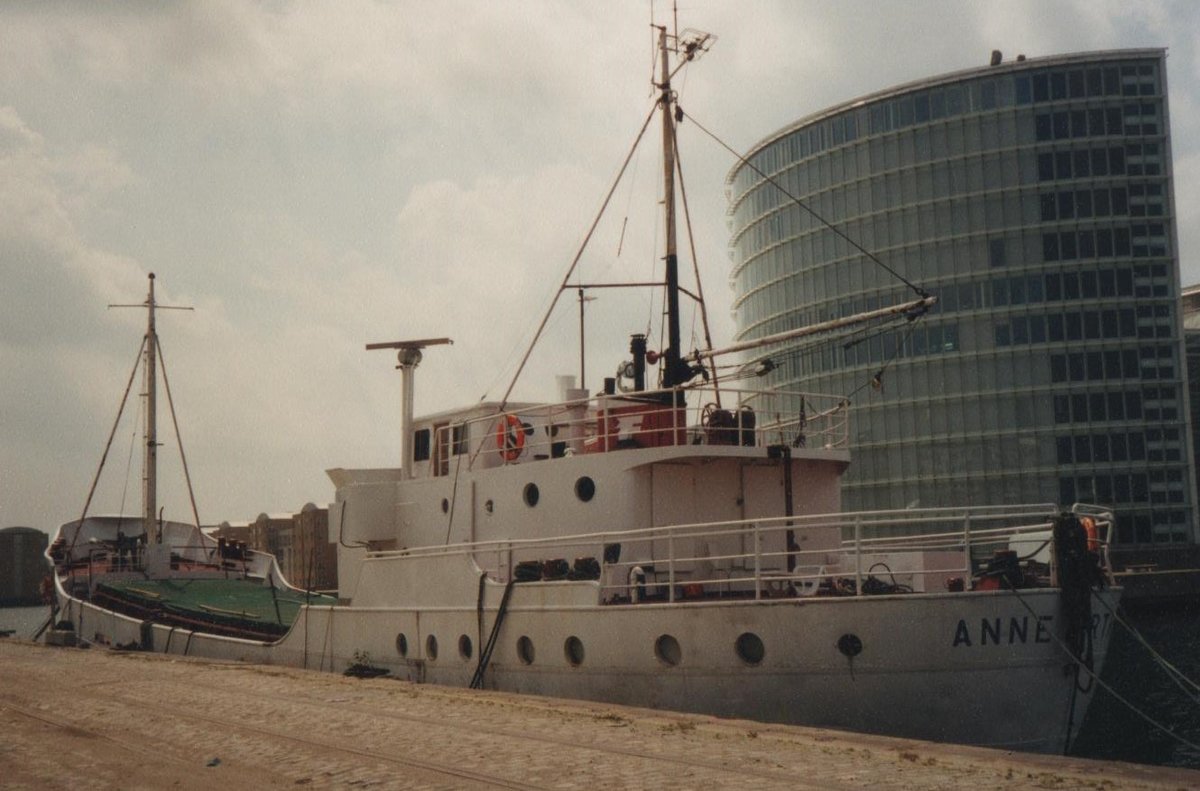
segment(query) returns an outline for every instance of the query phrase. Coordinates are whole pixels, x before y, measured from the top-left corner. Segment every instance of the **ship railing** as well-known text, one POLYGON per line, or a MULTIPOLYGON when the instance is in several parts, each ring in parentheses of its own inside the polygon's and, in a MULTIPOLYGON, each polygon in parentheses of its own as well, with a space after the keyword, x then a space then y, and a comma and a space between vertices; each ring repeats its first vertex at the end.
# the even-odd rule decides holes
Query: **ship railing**
POLYGON ((53 563, 67 590, 76 596, 90 597, 99 583, 115 579, 138 578, 169 569, 171 576, 210 577, 216 575, 266 579, 271 575, 276 583, 284 583, 276 567, 273 555, 244 548, 235 556, 227 556, 217 541, 204 537, 190 525, 174 522, 162 522, 163 543, 170 547, 166 566, 157 569, 149 562, 153 547, 138 536, 125 536, 121 528, 141 524, 134 519, 121 517, 90 517, 82 521, 64 525, 56 541, 47 548, 46 556, 53 563))
MULTIPOLYGON (((955 589, 956 578, 964 588, 1000 552, 1028 561, 1048 546, 1057 506, 1046 505, 877 511, 689 524, 534 539, 512 539, 368 553, 372 558, 467 555, 495 581, 547 582, 591 579, 599 584, 601 600, 609 603, 654 601, 672 603, 700 598, 802 596, 820 593, 845 596, 955 589)), ((1105 538, 1112 523, 1110 513, 1099 510, 1094 514, 1105 538)), ((1038 584, 1054 584, 1050 579, 1040 579, 1038 584)))
POLYGON ((584 453, 608 452, 622 449, 689 445, 762 447, 777 446, 816 449, 845 448, 848 436, 848 408, 841 397, 793 391, 695 387, 603 394, 572 401, 530 406, 438 427, 434 438, 440 457, 463 456, 471 468, 528 462, 584 453))

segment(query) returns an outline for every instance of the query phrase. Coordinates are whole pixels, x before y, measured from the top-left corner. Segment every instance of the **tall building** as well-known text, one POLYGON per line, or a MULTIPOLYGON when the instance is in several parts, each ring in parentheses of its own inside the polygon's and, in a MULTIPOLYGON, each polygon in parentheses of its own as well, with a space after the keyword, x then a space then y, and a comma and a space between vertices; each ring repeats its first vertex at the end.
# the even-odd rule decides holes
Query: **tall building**
POLYGON ((26 527, 8 527, 0 530, 0 606, 30 605, 43 603, 41 587, 44 577, 50 572, 50 566, 44 555, 48 545, 49 535, 37 529, 26 527))
POLYGON ((827 109, 780 130, 757 144, 728 177, 735 318, 740 340, 746 340, 912 298, 912 292, 754 170, 760 170, 891 268, 940 298, 933 313, 897 332, 859 335, 846 345, 788 345, 770 350, 769 387, 854 395, 851 414, 853 461, 842 490, 846 506, 863 509, 955 505, 971 502, 1089 502, 1113 505, 1118 515, 1117 543, 1131 545, 1195 541, 1196 490, 1181 323, 1164 49, 1086 53, 1006 62, 994 53, 993 65, 906 84, 827 109), (881 388, 859 388, 882 370, 881 388))

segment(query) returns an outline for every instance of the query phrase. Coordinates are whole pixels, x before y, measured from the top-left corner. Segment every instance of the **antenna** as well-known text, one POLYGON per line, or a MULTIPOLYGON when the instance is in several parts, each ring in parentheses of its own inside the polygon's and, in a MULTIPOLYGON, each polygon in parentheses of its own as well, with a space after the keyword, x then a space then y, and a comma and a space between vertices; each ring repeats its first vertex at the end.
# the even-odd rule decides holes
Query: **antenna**
POLYGON ((717 35, 691 28, 687 28, 676 36, 678 50, 682 52, 683 60, 688 61, 695 60, 710 50, 717 40, 717 35))
POLYGON ((586 388, 585 379, 585 302, 596 301, 596 297, 585 296, 584 288, 581 284, 578 288, 579 316, 580 366, 580 375, 579 388, 586 388))

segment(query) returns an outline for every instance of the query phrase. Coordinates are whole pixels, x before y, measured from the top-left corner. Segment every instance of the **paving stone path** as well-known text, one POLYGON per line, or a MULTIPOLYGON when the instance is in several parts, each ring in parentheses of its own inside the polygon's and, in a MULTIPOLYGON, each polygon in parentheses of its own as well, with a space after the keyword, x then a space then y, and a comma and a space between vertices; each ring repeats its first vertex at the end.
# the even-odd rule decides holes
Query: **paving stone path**
POLYGON ((597 704, 411 684, 386 678, 366 680, 292 669, 89 649, 50 648, 25 642, 0 640, 0 787, 7 789, 202 789, 206 791, 276 788, 446 789, 825 789, 1179 789, 1200 787, 1200 772, 1021 754, 597 704))

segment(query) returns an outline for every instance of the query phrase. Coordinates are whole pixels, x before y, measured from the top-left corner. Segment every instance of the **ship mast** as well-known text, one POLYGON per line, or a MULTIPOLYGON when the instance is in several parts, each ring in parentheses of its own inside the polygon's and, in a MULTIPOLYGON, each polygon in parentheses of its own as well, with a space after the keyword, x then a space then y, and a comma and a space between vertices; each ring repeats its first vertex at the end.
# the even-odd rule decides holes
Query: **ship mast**
MULTIPOLYGON (((666 26, 653 25, 658 30, 661 82, 651 82, 661 93, 655 107, 651 108, 599 211, 566 272, 555 296, 539 324, 500 401, 497 412, 503 412, 514 387, 540 338, 562 293, 570 287, 582 294, 585 288, 637 287, 666 287, 668 328, 663 360, 662 388, 671 388, 686 384, 700 369, 684 360, 681 350, 679 303, 680 289, 676 246, 675 195, 676 148, 674 128, 675 116, 679 113, 670 80, 688 63, 707 51, 715 41, 715 35, 687 29, 676 36, 668 36, 666 26), (582 256, 631 161, 639 143, 652 122, 655 111, 661 111, 664 155, 663 165, 666 250, 664 280, 647 283, 580 283, 568 286, 582 256), (670 54, 673 50, 677 53, 677 61, 672 71, 670 64, 670 54)), ((583 377, 582 345, 581 341, 581 382, 583 377)))
MULTIPOLYGON (((147 300, 141 304, 110 304, 109 308, 145 308, 147 312, 147 328, 143 343, 143 397, 145 401, 143 433, 144 442, 142 492, 142 525, 149 543, 159 543, 161 539, 157 517, 157 450, 158 446, 156 425, 157 395, 156 391, 159 347, 156 329, 156 310, 192 310, 191 307, 158 305, 155 296, 155 274, 150 272, 147 300)), ((185 476, 187 476, 187 466, 180 441, 180 450, 185 476)), ((194 496, 192 496, 194 514, 199 528, 199 519, 195 512, 194 496)), ((167 383, 167 395, 170 402, 170 387, 167 383)), ((131 384, 137 368, 130 376, 131 384)), ((189 476, 188 487, 191 496, 191 485, 189 476)))
POLYGON ((663 25, 659 30, 659 45, 661 60, 660 108, 662 115, 665 253, 665 271, 668 329, 667 348, 664 352, 664 365, 662 387, 669 388, 685 383, 689 377, 681 371, 678 264, 676 244, 675 209, 675 182, 674 178, 675 162, 674 127, 672 115, 672 96, 667 29, 663 25))
POLYGON ((160 536, 156 521, 157 504, 156 497, 157 471, 156 394, 156 364, 157 340, 155 318, 154 274, 150 272, 148 297, 146 302, 148 317, 144 351, 144 394, 145 401, 144 422, 143 494, 143 529, 148 530, 148 538, 151 543, 159 543, 160 536))
POLYGON ((681 351, 679 300, 680 292, 676 232, 675 173, 676 169, 675 110, 675 96, 671 86, 671 79, 676 72, 710 47, 714 39, 710 34, 689 30, 673 37, 669 37, 666 26, 657 26, 659 35, 660 66, 661 82, 656 85, 660 92, 659 105, 662 118, 665 258, 665 284, 667 303, 667 347, 663 353, 662 387, 670 388, 685 384, 693 378, 696 372, 683 358, 681 351), (671 71, 669 38, 673 40, 678 62, 671 71))

